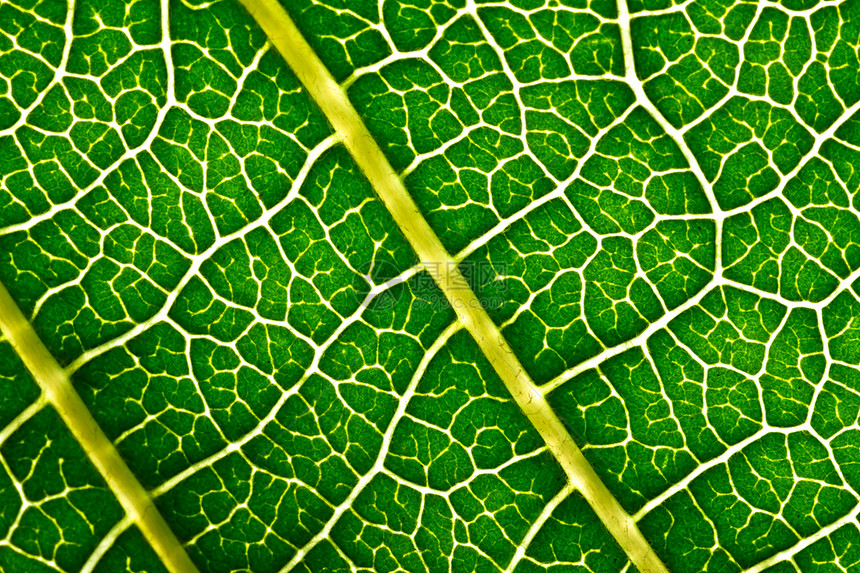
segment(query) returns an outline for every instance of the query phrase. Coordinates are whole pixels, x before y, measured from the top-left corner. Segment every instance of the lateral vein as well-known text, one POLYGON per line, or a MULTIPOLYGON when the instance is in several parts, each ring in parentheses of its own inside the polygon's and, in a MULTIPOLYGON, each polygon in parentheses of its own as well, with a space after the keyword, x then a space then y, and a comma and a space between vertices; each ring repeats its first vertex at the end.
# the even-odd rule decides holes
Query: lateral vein
POLYGON ((137 524, 141 531, 165 566, 172 573, 197 573, 197 569, 188 556, 184 549, 155 506, 151 497, 139 482, 94 418, 60 366, 44 345, 4 286, 0 283, 0 330, 10 342, 42 391, 46 399, 57 411, 118 500, 130 520, 137 524))
POLYGON ((543 438, 566 473, 571 484, 579 490, 639 571, 643 573, 668 573, 666 568, 642 535, 635 523, 602 482, 546 400, 543 394, 526 373, 510 346, 492 321, 463 277, 454 258, 448 253, 419 210, 380 148, 349 101, 343 89, 338 85, 277 0, 240 0, 264 31, 324 113, 412 246, 424 266, 446 296, 463 324, 474 338, 522 410, 543 438))

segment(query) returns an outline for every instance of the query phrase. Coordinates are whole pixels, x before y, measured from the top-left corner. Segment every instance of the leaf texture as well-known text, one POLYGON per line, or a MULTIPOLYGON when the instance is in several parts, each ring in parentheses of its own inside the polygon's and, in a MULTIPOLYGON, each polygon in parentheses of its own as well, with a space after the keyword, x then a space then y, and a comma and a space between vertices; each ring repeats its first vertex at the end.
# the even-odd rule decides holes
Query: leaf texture
MULTIPOLYGON (((236 1, 9 0, 0 5, 0 280, 120 458, 199 572, 285 571, 635 571, 628 544, 609 527, 598 496, 582 487, 511 379, 519 377, 568 438, 567 453, 584 456, 616 509, 666 569, 673 572, 820 572, 860 570, 858 419, 860 412, 860 128, 860 3, 801 0, 776 2, 549 0, 288 0, 281 3, 370 138, 356 145, 270 33, 236 1), (361 153, 373 147, 415 210, 411 221, 399 214, 361 153), (489 332, 514 356, 504 364, 487 351, 489 332), (437 261, 415 240, 423 233, 439 246, 437 261), (465 279, 464 299, 445 277, 465 279), (469 314, 455 304, 463 299, 480 303, 469 314)), ((33 352, 7 327, 0 341, 0 571, 174 571, 100 467, 92 445, 32 366, 33 352)))

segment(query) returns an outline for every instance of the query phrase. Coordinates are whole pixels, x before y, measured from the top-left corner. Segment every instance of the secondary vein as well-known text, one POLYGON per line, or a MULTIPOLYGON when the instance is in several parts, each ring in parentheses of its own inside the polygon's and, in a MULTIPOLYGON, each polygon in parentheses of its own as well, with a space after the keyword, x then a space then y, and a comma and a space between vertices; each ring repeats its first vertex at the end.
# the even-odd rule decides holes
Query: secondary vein
POLYGON ((51 405, 55 408, 132 521, 137 525, 165 566, 172 573, 197 573, 197 569, 188 556, 184 549, 155 506, 151 497, 133 474, 114 446, 104 433, 60 366, 41 341, 4 286, 0 283, 0 329, 12 345, 51 405))
POLYGON ((458 269, 457 263, 446 250, 423 216, 342 89, 336 82, 277 0, 241 0, 320 107, 363 172, 426 268, 450 302, 462 323, 469 331, 522 410, 543 438, 566 473, 571 484, 579 490, 639 571, 643 573, 662 573, 667 571, 632 519, 601 481, 541 392, 527 374, 504 337, 488 315, 458 269))

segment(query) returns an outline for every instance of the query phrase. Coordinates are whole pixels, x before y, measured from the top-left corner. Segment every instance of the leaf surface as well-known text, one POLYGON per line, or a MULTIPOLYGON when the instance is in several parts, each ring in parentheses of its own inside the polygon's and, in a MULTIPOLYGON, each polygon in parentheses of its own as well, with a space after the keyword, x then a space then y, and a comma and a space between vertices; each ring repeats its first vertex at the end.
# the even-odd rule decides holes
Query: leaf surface
POLYGON ((852 571, 859 566, 857 417, 860 410, 860 184, 853 165, 860 164, 860 22, 857 2, 576 1, 294 0, 282 3, 318 72, 304 76, 285 27, 259 15, 263 1, 233 2, 14 1, 0 7, 0 280, 14 299, 0 307, 0 569, 15 571, 635 571, 852 571), (153 535, 136 508, 147 506, 171 535, 153 535), (125 482, 104 468, 99 451, 120 465, 125 482), (61 396, 85 405, 88 427, 61 396), (13 305, 31 325, 15 329, 13 305), (38 364, 58 374, 54 387, 38 364))

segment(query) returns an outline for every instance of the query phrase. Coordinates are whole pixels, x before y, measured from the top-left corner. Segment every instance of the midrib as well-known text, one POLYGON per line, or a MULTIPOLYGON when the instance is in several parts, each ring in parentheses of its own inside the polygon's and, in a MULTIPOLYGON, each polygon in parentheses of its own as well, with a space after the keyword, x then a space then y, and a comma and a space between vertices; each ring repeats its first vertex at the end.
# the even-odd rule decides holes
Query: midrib
POLYGON ((0 283, 0 330, 10 342, 51 405, 55 408, 88 457, 106 482, 128 516, 139 528, 167 569, 172 573, 197 573, 197 569, 191 561, 184 549, 155 506, 151 497, 135 477, 114 446, 104 433, 72 385, 68 377, 41 341, 4 286, 0 283))
POLYGON ((326 115, 344 144, 370 182, 426 268, 455 309, 460 320, 476 341, 522 410, 543 438, 566 473, 570 481, 582 494, 639 571, 643 573, 668 572, 642 535, 632 518, 620 505, 599 478, 538 388, 528 376, 509 345, 483 308, 459 271, 458 266, 430 227, 347 97, 298 30, 278 0, 241 0, 326 115))

